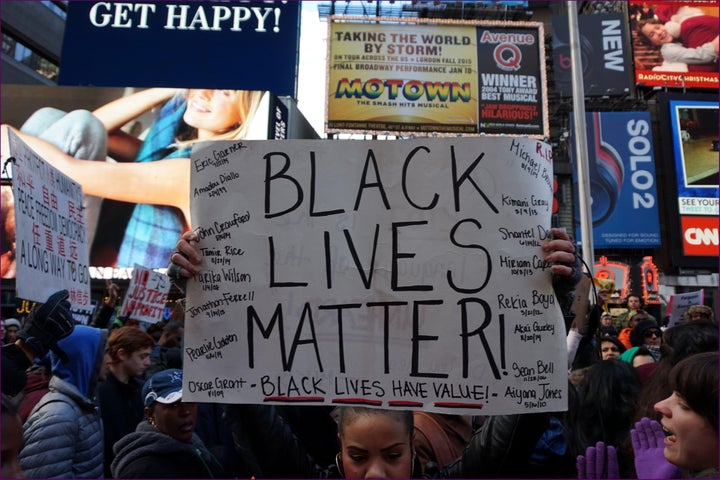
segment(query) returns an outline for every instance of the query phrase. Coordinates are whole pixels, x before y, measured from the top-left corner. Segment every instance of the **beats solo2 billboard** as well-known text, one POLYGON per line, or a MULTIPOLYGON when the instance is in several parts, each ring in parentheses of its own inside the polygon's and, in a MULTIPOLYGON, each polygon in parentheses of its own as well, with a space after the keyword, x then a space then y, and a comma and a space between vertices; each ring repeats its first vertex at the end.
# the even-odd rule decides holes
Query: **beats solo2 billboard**
MULTIPOLYGON (((650 115, 646 112, 594 112, 586 114, 586 129, 588 152, 588 166, 594 247, 599 248, 649 248, 661 246, 653 146, 650 115)), ((577 199, 578 192, 577 161, 575 157, 575 134, 571 135, 574 191, 577 199)), ((580 239, 580 227, 579 202, 575 201, 576 236, 580 239)))

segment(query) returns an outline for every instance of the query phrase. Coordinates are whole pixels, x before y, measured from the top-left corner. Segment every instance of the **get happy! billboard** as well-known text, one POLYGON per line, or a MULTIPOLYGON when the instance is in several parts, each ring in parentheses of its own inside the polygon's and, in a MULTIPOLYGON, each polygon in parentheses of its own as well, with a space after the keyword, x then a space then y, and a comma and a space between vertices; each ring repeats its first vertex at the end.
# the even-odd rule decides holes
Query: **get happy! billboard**
POLYGON ((208 1, 170 2, 155 1, 137 2, 105 2, 69 1, 59 85, 86 85, 112 87, 124 86, 267 90, 279 95, 295 96, 295 77, 298 55, 300 2, 212 2, 208 1))

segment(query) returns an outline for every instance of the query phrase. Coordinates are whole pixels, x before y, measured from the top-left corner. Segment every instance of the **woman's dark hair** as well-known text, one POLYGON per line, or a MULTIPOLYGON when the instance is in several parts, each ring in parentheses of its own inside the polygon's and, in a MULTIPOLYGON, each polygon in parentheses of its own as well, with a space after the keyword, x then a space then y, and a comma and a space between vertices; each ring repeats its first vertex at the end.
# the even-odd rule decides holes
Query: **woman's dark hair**
POLYGON ((608 342, 613 344, 619 349, 619 353, 623 353, 627 350, 625 346, 617 337, 611 336, 602 336, 598 342, 598 346, 597 350, 598 358, 602 359, 602 343, 608 342))
POLYGON ((718 341, 719 336, 718 331, 718 325, 709 320, 696 320, 696 321, 679 324, 666 330, 663 335, 663 344, 661 348, 662 359, 668 361, 672 367, 683 359, 691 355, 698 353, 718 350, 719 346, 718 341))
MULTIPOLYGON (((629 435, 637 400, 641 390, 641 381, 636 369, 626 362, 614 359, 596 363, 588 370, 583 383, 574 388, 576 395, 569 394, 569 408, 564 422, 568 447, 568 455, 573 459, 580 454, 585 454, 585 448, 601 440, 607 445, 620 445, 629 435)), ((632 463, 632 459, 621 458, 623 468, 628 468, 632 463)))
POLYGON ((5 394, 1 394, 1 411, 3 414, 16 415, 18 414, 18 408, 16 399, 5 394))
POLYGON ((679 362, 670 372, 668 383, 671 389, 683 398, 692 409, 709 423, 716 433, 718 432, 718 351, 693 355, 679 362))
POLYGON ((346 406, 338 408, 338 415, 337 419, 338 429, 338 433, 342 434, 347 423, 358 416, 383 415, 399 420, 403 424, 408 435, 412 436, 414 429, 413 411, 403 410, 390 410, 376 409, 365 407, 356 407, 346 406))
POLYGON ((649 356, 653 358, 655 361, 655 357, 649 349, 643 346, 641 346, 632 354, 631 365, 635 357, 642 356, 649 356))
POLYGON ((653 410, 655 404, 671 395, 673 390, 669 387, 668 378, 671 369, 682 360, 694 354, 718 350, 718 325, 710 321, 694 321, 679 324, 667 329, 663 334, 663 342, 660 349, 661 357, 643 389, 634 421, 638 421, 643 417, 659 420, 661 415, 653 410))

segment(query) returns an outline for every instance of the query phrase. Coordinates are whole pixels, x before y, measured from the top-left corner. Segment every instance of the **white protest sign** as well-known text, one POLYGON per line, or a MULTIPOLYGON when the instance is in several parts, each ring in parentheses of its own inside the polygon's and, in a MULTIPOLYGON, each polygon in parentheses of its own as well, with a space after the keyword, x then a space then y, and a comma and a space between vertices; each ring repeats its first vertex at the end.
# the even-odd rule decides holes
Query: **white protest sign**
POLYGON ((88 266, 88 251, 82 190, 80 185, 47 163, 32 150, 12 131, 8 131, 8 138, 13 164, 13 185, 16 245, 16 283, 17 295, 23 299, 45 302, 49 295, 61 289, 68 289, 73 310, 85 311, 91 309, 90 296, 90 278, 88 266))
POLYGON ((541 244, 549 235, 553 176, 550 146, 536 140, 498 137, 380 141, 278 141, 210 142, 196 145, 191 162, 191 217, 204 258, 202 272, 187 283, 183 397, 192 401, 236 403, 348 404, 430 410, 439 412, 492 414, 565 409, 567 381, 564 321, 552 289, 550 265, 544 261, 541 244))
POLYGON ((168 276, 137 264, 135 264, 132 273, 132 277, 122 304, 120 316, 127 317, 151 324, 162 320, 171 284, 168 276))
POLYGON ((666 311, 670 318, 667 326, 668 328, 680 323, 684 320, 684 315, 688 308, 693 305, 704 305, 704 290, 702 289, 696 291, 670 295, 666 311))

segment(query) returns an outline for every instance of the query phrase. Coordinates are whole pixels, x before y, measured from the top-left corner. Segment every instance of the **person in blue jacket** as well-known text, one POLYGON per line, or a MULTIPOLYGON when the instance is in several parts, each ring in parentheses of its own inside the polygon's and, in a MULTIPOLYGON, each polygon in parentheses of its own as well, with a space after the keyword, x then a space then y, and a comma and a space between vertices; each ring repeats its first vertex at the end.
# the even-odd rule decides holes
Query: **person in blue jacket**
POLYGON ((76 325, 71 334, 56 343, 68 360, 64 362, 54 350, 50 352, 52 376, 49 383, 49 390, 33 409, 23 427, 24 446, 20 453, 20 465, 26 476, 33 478, 100 478, 103 474, 103 430, 99 410, 94 400, 95 388, 104 371, 103 364, 107 331, 83 325, 76 325))

